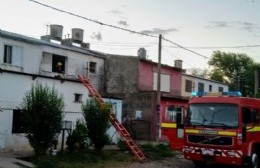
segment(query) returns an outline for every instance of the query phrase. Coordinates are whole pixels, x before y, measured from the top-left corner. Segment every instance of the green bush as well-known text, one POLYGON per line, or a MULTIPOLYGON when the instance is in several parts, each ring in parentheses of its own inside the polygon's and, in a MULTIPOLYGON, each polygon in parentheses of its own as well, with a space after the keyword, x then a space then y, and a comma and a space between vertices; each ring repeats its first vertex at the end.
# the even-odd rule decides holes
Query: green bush
POLYGON ((78 122, 77 120, 75 129, 71 132, 69 134, 67 138, 67 139, 66 143, 69 151, 72 152, 78 151, 82 151, 86 149, 88 144, 87 143, 88 138, 87 137, 87 128, 85 124, 81 123, 80 122, 79 120, 78 122))
POLYGON ((32 86, 31 90, 26 93, 22 103, 20 106, 22 111, 23 131, 25 133, 28 140, 30 144, 33 148, 36 156, 41 156, 46 155, 47 149, 53 147, 57 141, 58 136, 62 124, 64 103, 63 97, 58 95, 58 93, 54 88, 50 89, 48 86, 44 86, 38 83, 32 86))
POLYGON ((84 104, 82 106, 83 115, 85 119, 87 127, 88 130, 87 135, 96 150, 99 151, 109 142, 109 137, 106 132, 110 125, 109 121, 110 111, 110 107, 106 105, 104 106, 92 100, 88 101, 84 104))

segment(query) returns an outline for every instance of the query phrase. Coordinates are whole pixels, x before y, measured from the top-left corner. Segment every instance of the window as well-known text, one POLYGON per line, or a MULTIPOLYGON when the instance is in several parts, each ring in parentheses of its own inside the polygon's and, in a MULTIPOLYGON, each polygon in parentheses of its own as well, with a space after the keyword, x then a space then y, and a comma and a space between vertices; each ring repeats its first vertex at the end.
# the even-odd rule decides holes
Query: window
POLYGON ((204 83, 199 82, 198 85, 198 92, 204 92, 204 83))
MULTIPOLYGON (((161 78, 160 83, 161 81, 160 90, 160 91, 165 92, 170 92, 171 78, 171 76, 167 74, 161 74, 161 78)), ((157 89, 158 73, 154 72, 153 75, 153 90, 157 90, 157 89)))
POLYGON ((167 108, 166 106, 165 118, 167 121, 171 121, 175 122, 176 120, 176 114, 177 112, 175 107, 173 106, 168 106, 167 108))
POLYGON ((6 45, 4 47, 4 63, 6 63, 11 64, 12 62, 12 46, 6 45))
POLYGON ((14 111, 13 109, 13 120, 12 129, 12 133, 23 133, 22 130, 22 122, 21 117, 22 113, 21 110, 19 110, 15 109, 14 111))
POLYGON ((74 102, 78 102, 81 103, 82 101, 82 94, 75 93, 75 95, 74 102))
POLYGON ((223 90, 223 87, 219 87, 218 91, 221 92, 223 92, 224 88, 223 90))
POLYGON ((212 85, 209 85, 209 92, 212 92, 212 85))
POLYGON ((11 64, 17 66, 22 66, 22 60, 23 48, 19 46, 4 45, 4 58, 3 62, 7 64, 11 64))
POLYGON ((191 92, 192 90, 192 81, 190 80, 185 80, 185 91, 187 92, 191 92))
POLYGON ((89 72, 92 73, 96 73, 96 67, 97 63, 95 62, 90 62, 90 66, 89 64, 90 68, 89 66, 89 72))
POLYGON ((65 73, 65 61, 66 57, 58 55, 53 54, 52 61, 52 72, 63 73, 65 73))

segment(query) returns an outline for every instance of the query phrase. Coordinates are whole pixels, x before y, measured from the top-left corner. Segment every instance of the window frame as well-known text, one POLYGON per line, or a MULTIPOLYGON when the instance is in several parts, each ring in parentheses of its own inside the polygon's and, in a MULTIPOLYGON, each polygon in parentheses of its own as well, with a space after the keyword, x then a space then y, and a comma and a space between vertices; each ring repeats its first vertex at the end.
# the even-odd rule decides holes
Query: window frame
POLYGON ((97 62, 90 61, 89 64, 89 73, 96 74, 97 72, 97 62))
POLYGON ((204 92, 205 90, 205 84, 201 82, 198 82, 198 92, 204 92))
POLYGON ((82 103, 83 101, 82 100, 83 94, 79 93, 74 93, 74 102, 77 103, 82 103))
POLYGON ((191 80, 187 80, 186 78, 185 83, 185 92, 190 92, 188 93, 192 92, 192 81, 191 80))
POLYGON ((52 54, 52 72, 57 73, 65 74, 66 68, 66 57, 64 56, 59 55, 55 54, 52 54), (62 63, 61 67, 61 71, 60 72, 57 68, 57 63, 60 62, 62 63))
POLYGON ((3 63, 10 64, 12 64, 12 60, 13 46, 9 45, 6 45, 5 43, 4 48, 4 56, 3 63))

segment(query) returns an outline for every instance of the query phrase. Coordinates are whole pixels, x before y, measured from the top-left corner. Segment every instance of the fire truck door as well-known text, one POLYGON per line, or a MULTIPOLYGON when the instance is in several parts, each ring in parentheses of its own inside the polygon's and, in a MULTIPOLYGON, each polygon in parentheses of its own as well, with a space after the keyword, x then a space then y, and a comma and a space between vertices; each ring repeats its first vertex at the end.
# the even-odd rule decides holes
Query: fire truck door
POLYGON ((183 138, 184 127, 183 120, 183 109, 184 108, 180 107, 178 109, 177 107, 176 120, 176 124, 177 134, 177 138, 183 138))

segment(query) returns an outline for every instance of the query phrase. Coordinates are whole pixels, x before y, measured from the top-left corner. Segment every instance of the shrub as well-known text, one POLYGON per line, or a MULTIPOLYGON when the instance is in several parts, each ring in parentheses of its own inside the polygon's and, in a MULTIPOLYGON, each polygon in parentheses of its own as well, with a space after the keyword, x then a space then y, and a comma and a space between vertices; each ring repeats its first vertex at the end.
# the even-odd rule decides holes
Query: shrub
POLYGON ((85 119, 88 131, 88 133, 87 134, 91 142, 96 150, 99 151, 109 142, 109 138, 106 132, 110 125, 109 123, 110 107, 108 106, 103 106, 100 104, 92 100, 88 101, 84 104, 82 106, 83 115, 85 119))
POLYGON ((66 143, 70 152, 78 151, 82 151, 87 148, 87 139, 88 141, 87 134, 87 129, 86 125, 82 123, 79 120, 78 122, 77 120, 75 129, 71 132, 69 134, 67 138, 67 139, 66 143))
POLYGON ((58 134, 60 130, 63 117, 62 112, 64 105, 63 97, 58 95, 58 92, 54 88, 50 89, 49 87, 42 85, 38 83, 32 86, 31 90, 26 93, 21 105, 23 126, 23 132, 25 133, 28 140, 30 144, 33 148, 36 156, 41 156, 46 154, 47 149, 55 145, 56 141, 57 143, 58 134))

